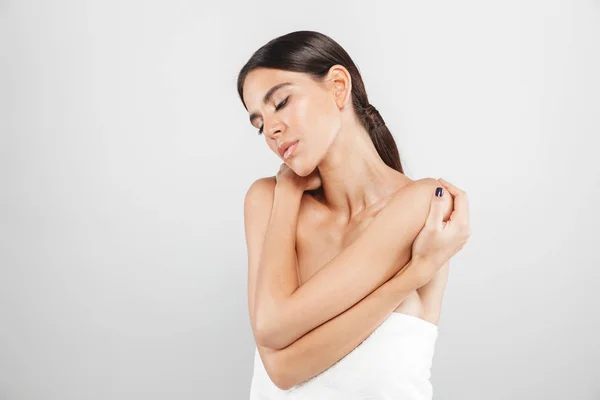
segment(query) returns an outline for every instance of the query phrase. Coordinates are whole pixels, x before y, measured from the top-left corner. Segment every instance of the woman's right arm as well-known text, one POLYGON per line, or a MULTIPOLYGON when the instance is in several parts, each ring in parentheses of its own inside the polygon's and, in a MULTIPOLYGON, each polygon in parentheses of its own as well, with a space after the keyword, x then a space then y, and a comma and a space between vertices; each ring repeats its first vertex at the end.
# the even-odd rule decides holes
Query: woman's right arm
POLYGON ((392 278, 349 309, 306 334, 285 348, 277 350, 257 345, 258 351, 266 371, 272 381, 278 388, 286 390, 307 380, 323 372, 352 351, 374 332, 405 298, 416 289, 426 284, 440 267, 432 264, 433 260, 420 258, 413 259, 392 278), (429 271, 430 276, 425 275, 424 271, 429 271))

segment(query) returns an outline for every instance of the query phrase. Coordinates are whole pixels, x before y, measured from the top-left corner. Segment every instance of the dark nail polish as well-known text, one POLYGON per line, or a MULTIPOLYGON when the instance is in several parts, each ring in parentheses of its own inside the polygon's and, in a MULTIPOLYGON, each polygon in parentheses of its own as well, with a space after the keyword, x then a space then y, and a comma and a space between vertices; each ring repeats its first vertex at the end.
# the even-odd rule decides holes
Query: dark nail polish
POLYGON ((442 197, 443 193, 443 188, 441 187, 437 187, 435 194, 438 197, 442 197))

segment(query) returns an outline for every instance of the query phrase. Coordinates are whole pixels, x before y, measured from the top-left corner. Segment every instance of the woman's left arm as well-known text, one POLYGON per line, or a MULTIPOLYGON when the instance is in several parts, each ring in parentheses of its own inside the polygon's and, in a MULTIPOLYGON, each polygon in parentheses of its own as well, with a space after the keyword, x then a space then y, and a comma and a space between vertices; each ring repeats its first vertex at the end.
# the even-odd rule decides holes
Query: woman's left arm
MULTIPOLYGON (((299 285, 295 263, 290 257, 295 254, 296 229, 298 209, 303 191, 301 187, 288 186, 281 182, 276 185, 272 200, 273 205, 264 241, 257 243, 259 233, 251 231, 246 235, 255 243, 249 243, 249 284, 254 284, 254 298, 249 298, 250 311, 254 316, 257 343, 273 349, 282 349, 315 328, 347 310, 387 281, 411 259, 411 244, 424 223, 438 182, 432 178, 409 184, 397 192, 358 238, 327 263, 303 285, 299 285)), ((255 215, 264 218, 262 209, 269 206, 268 196, 255 191, 247 200, 248 229, 253 229, 252 221, 255 215)), ((447 195, 444 200, 433 197, 435 203, 443 202, 445 214, 450 214, 452 203, 447 195)))

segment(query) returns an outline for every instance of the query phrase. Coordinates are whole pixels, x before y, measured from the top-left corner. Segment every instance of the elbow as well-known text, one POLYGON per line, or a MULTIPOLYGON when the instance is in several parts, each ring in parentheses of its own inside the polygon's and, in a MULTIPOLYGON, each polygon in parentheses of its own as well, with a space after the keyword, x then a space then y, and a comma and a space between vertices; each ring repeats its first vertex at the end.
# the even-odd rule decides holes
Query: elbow
POLYGON ((255 339, 258 344, 264 347, 267 347, 274 350, 282 350, 290 344, 284 335, 282 328, 281 320, 276 312, 264 313, 256 312, 255 339))
POLYGON ((255 339, 258 345, 272 349, 273 342, 272 337, 269 332, 268 330, 267 330, 263 327, 257 327, 255 331, 255 339))
POLYGON ((295 384, 291 376, 287 372, 284 366, 279 365, 276 370, 269 374, 271 380, 275 386, 282 390, 289 390, 294 387, 295 384))
POLYGON ((286 347, 287 345, 281 338, 280 332, 276 329, 272 327, 277 324, 263 324, 257 323, 257 327, 255 333, 255 339, 258 344, 265 347, 275 350, 280 350, 286 347))
POLYGON ((275 350, 279 349, 277 345, 276 335, 277 333, 273 327, 275 326, 274 322, 274 318, 269 317, 261 313, 257 312, 254 327, 253 325, 255 339, 257 344, 261 346, 269 348, 275 350))
POLYGON ((288 382, 290 381, 283 381, 280 383, 275 383, 275 386, 282 390, 288 390, 292 388, 295 385, 288 382))
POLYGON ((269 377, 275 386, 282 390, 288 390, 297 384, 290 372, 289 368, 289 364, 281 361, 282 353, 274 352, 269 355, 265 364, 265 369, 269 377))
POLYGON ((275 386, 279 388, 281 390, 288 390, 295 386, 295 385, 290 377, 284 373, 279 372, 279 373, 273 375, 272 380, 275 386))

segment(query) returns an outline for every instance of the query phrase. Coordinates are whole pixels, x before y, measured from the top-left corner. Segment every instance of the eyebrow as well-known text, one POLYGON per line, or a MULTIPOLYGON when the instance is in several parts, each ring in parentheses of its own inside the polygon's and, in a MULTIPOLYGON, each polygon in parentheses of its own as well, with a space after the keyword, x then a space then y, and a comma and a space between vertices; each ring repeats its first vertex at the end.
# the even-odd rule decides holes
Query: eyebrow
MULTIPOLYGON (((263 98, 263 103, 266 104, 268 103, 274 93, 279 89, 285 86, 291 85, 293 83, 289 82, 285 82, 276 85, 269 89, 263 98)), ((259 112, 255 112, 250 115, 249 119, 251 124, 253 123, 253 120, 259 116, 259 112)))

